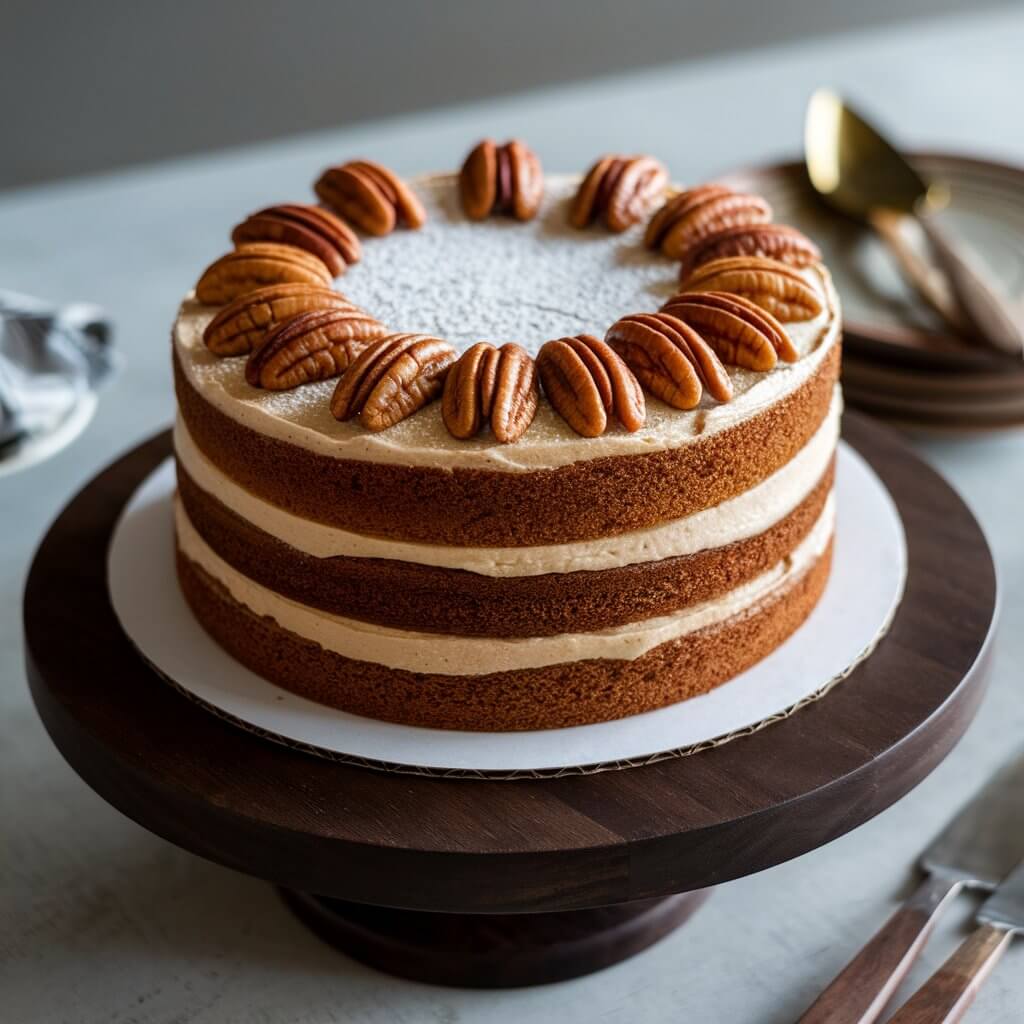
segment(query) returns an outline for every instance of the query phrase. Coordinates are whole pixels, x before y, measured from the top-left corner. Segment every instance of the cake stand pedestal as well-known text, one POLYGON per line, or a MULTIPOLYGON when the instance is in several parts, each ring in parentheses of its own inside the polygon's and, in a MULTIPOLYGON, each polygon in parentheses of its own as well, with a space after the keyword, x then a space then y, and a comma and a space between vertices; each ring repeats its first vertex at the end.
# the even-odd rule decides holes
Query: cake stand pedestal
POLYGON ((133 450, 90 482, 65 508, 42 542, 29 574, 24 605, 28 678, 39 714, 56 746, 80 776, 106 800, 151 831, 199 855, 279 885, 290 908, 318 934, 356 958, 392 973, 444 984, 491 987, 535 984, 581 975, 636 954, 684 922, 714 886, 806 853, 858 826, 902 797, 948 754, 971 720, 983 695, 996 602, 995 569, 979 526, 955 493, 890 431, 858 416, 846 415, 843 435, 871 464, 894 496, 908 535, 908 574, 904 601, 878 649, 827 696, 764 730, 695 755, 619 771, 520 781, 413 776, 350 766, 291 750, 227 724, 163 683, 141 659, 118 625, 106 593, 106 550, 115 521, 132 492, 171 450, 167 432, 133 450))
POLYGON ((331 899, 288 889, 280 890, 287 906, 318 936, 354 958, 382 970, 419 981, 467 987, 515 987, 559 981, 602 969, 644 950, 682 924, 701 906, 710 893, 709 889, 591 909, 542 913, 496 914, 463 914, 390 909, 331 899))

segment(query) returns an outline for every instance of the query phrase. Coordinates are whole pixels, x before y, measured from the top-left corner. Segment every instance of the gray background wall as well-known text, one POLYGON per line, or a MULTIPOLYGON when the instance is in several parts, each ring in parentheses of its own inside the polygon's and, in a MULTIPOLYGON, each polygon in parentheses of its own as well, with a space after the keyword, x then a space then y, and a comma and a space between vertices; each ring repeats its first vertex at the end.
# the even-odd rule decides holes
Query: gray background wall
MULTIPOLYGON (((263 0, 151 2, 147 0, 6 0, 0 7, 0 188, 330 127, 334 125, 655 64, 707 58, 720 51, 963 9, 965 0, 759 0, 703 3, 692 0, 430 0, 363 0, 359 3, 312 0, 289 4, 263 0)), ((751 96, 750 103, 771 103, 771 96, 751 96)), ((683 111, 676 129, 685 132, 683 111)))

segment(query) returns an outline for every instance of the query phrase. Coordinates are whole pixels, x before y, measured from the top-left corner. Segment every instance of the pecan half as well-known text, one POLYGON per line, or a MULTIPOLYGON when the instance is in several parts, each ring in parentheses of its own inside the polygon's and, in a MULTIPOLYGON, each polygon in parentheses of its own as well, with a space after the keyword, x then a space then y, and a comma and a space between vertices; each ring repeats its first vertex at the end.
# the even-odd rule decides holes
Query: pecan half
POLYGON ((537 368, 550 403, 575 432, 585 437, 595 437, 605 432, 610 414, 614 415, 627 431, 634 432, 644 425, 646 417, 646 404, 638 381, 627 365, 609 345, 592 335, 585 334, 549 341, 542 346, 537 359, 537 368))
POLYGON ((705 389, 719 402, 730 401, 733 391, 728 374, 713 350, 692 327, 664 312, 655 314, 636 314, 624 317, 610 327, 605 339, 632 370, 644 388, 672 407, 685 410, 694 408, 699 402, 705 389))
POLYGON ((695 329, 724 362, 758 371, 772 370, 779 357, 791 363, 800 357, 781 324, 771 315, 746 298, 721 292, 694 292, 677 295, 662 307, 662 312, 672 315, 695 329))
POLYGON ((680 280, 684 280, 692 273, 693 269, 709 261, 725 257, 744 256, 757 256, 776 259, 794 266, 803 267, 821 259, 821 253, 817 246, 800 231, 790 226, 777 224, 759 224, 728 227, 698 240, 681 254, 680 280))
POLYGON ((620 233, 643 219, 663 194, 668 180, 667 170, 660 162, 649 156, 631 156, 609 155, 601 158, 591 167, 578 189, 570 210, 570 223, 577 228, 585 228, 600 216, 611 231, 620 233))
POLYGON ((534 152, 520 140, 512 140, 500 146, 485 138, 469 153, 460 172, 460 194, 464 211, 471 220, 482 220, 493 214, 510 215, 521 221, 531 220, 538 212, 543 192, 543 177, 540 163, 534 152))
POLYGON ((824 307, 817 292, 794 267, 780 261, 758 256, 728 257, 711 261, 697 268, 682 284, 681 292, 706 291, 720 291, 744 297, 782 322, 806 321, 820 315, 824 307))
POLYGON ((267 334, 279 324, 307 311, 321 309, 358 310, 345 296, 329 288, 302 284, 284 284, 265 287, 241 296, 221 309, 204 330, 203 339, 207 347, 218 356, 227 357, 250 353, 263 343, 267 334))
POLYGON ((446 378, 442 402, 442 418, 450 434, 459 439, 468 439, 476 435, 488 420, 496 439, 503 443, 513 443, 519 439, 533 420, 538 404, 535 364, 527 352, 516 344, 508 343, 499 348, 481 341, 468 349, 451 368, 446 378))
POLYGON ((268 334, 263 345, 251 354, 246 365, 246 380, 250 385, 271 390, 285 390, 309 383, 334 377, 344 372, 356 356, 368 343, 389 333, 384 325, 360 310, 330 309, 305 312, 281 324, 268 334))
POLYGON ((305 250, 320 258, 335 278, 344 273, 348 265, 358 262, 361 251, 359 239, 351 228, 331 211, 315 206, 303 204, 283 204, 257 211, 234 228, 231 237, 233 244, 267 241, 292 245, 305 250))
POLYGON ((315 192, 322 201, 345 219, 371 235, 382 236, 390 233, 398 224, 415 230, 426 222, 426 213, 420 201, 408 186, 391 170, 372 161, 358 160, 326 169, 314 186, 315 192))
POLYGON ((772 213, 770 205, 760 196, 737 193, 724 186, 706 185, 685 191, 668 200, 649 222, 644 241, 648 248, 657 249, 670 258, 677 259, 701 240, 725 228, 770 222, 772 213))
POLYGON ((390 427, 416 412, 441 393, 445 376, 456 357, 455 350, 446 342, 433 337, 417 334, 393 334, 372 342, 357 355, 339 381, 331 400, 331 413, 337 420, 344 421, 359 416, 361 425, 374 432, 390 427))
POLYGON ((222 305, 268 285, 291 283, 328 288, 332 282, 330 272, 321 260, 304 250, 294 246, 275 243, 246 243, 216 260, 205 270, 196 286, 196 296, 201 303, 212 305, 222 305))

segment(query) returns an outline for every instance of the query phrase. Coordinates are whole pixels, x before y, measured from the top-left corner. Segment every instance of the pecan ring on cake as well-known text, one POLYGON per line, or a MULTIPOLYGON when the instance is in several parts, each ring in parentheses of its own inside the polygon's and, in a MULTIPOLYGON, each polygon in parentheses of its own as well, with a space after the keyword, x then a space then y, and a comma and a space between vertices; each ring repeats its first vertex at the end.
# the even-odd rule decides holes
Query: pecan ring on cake
POLYGON ((411 725, 484 731, 567 727, 647 712, 709 691, 769 654, 810 615, 828 580, 836 509, 833 482, 840 413, 838 301, 814 243, 793 228, 773 223, 767 202, 716 184, 675 191, 661 162, 645 155, 601 157, 583 177, 542 176, 539 161, 523 142, 475 145, 458 173, 407 182, 380 164, 355 160, 326 170, 315 186, 323 207, 294 203, 262 208, 231 232, 235 249, 211 264, 181 309, 174 334, 177 559, 182 592, 204 629, 240 662, 280 687, 345 711, 411 725), (344 271, 346 295, 331 284, 344 271))
MULTIPOLYGON (((644 422, 643 389, 681 411, 697 407, 704 394, 726 403, 733 393, 723 362, 766 373, 781 359, 792 363, 799 355, 775 315, 792 320, 814 319, 822 309, 819 294, 799 269, 816 259, 816 247, 795 229, 771 223, 771 209, 763 199, 711 183, 670 195, 648 220, 643 244, 681 261, 681 289, 658 312, 626 314, 607 330, 611 347, 585 332, 540 347, 540 368, 520 345, 473 347, 456 363, 451 387, 444 386, 451 359, 438 368, 404 360, 400 398, 388 412, 353 413, 364 427, 377 431, 393 427, 444 393, 442 418, 451 437, 470 441, 485 425, 501 444, 517 443, 535 420, 538 376, 549 404, 578 435, 595 438, 605 432, 610 411, 624 430, 637 431, 644 422), (491 410, 493 375, 500 364, 518 383, 491 410)), ((327 289, 325 275, 337 276, 360 257, 359 239, 341 214, 372 235, 388 234, 398 222, 417 229, 426 223, 426 212, 414 191, 385 166, 362 160, 327 169, 314 186, 318 194, 333 210, 286 203, 251 214, 231 232, 237 248, 207 268, 196 289, 201 302, 230 302, 205 329, 205 341, 218 356, 251 352, 245 378, 254 388, 287 389, 351 372, 366 372, 356 354, 389 331, 346 298, 327 289), (312 317, 308 313, 337 309, 340 315, 312 317), (274 345, 259 353, 269 337, 274 345)), ((457 179, 462 208, 471 221, 502 213, 527 221, 537 215, 544 194, 538 157, 519 139, 499 145, 487 138, 470 150, 457 179)), ((652 156, 607 156, 598 159, 577 186, 569 207, 571 224, 579 228, 600 217, 613 232, 623 232, 646 217, 667 189, 667 171, 652 156)), ((341 380, 333 405, 355 387, 341 380)))

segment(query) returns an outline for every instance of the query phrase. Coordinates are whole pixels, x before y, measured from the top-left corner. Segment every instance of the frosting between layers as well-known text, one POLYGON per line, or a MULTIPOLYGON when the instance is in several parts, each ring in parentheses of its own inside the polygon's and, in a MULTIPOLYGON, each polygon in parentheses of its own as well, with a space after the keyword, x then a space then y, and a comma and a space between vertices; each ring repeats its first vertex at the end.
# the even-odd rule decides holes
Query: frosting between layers
POLYGON ((361 534, 302 518, 255 496, 217 468, 197 447, 180 415, 175 424, 174 441, 176 456, 195 484, 257 528, 307 555, 318 558, 337 557, 378 558, 463 570, 493 577, 515 577, 607 569, 687 555, 754 537, 787 516, 812 491, 824 473, 836 447, 842 403, 838 386, 828 413, 818 431, 791 461, 757 486, 714 507, 649 528, 590 541, 527 547, 467 547, 405 542, 361 534))
POLYGON ((178 545, 183 554, 225 587, 232 598, 258 616, 269 616, 282 628, 345 657, 412 672, 455 676, 476 675, 527 669, 591 659, 632 660, 665 643, 749 611, 777 591, 791 585, 823 554, 833 534, 836 498, 831 492, 819 519, 798 546, 776 567, 722 596, 669 615, 596 632, 516 639, 478 638, 420 633, 384 627, 318 611, 275 593, 236 571, 213 552, 196 531, 178 498, 174 503, 178 545))
MULTIPOLYGON (((445 174, 413 181, 430 217, 423 229, 367 241, 365 260, 351 268, 341 283, 343 293, 396 330, 435 333, 463 349, 475 340, 518 341, 534 352, 549 338, 585 332, 601 335, 621 315, 657 308, 675 289, 676 264, 642 247, 642 225, 618 236, 599 231, 578 232, 566 224, 566 208, 579 179, 571 176, 547 176, 545 201, 536 220, 523 225, 501 217, 469 223, 458 209, 456 177, 445 174)), ((679 447, 733 426, 779 401, 811 377, 839 337, 838 300, 826 269, 812 266, 801 272, 825 299, 826 310, 814 320, 786 325, 801 358, 765 374, 729 367, 736 397, 721 406, 706 396, 695 411, 677 411, 648 396, 648 423, 632 435, 617 426, 598 438, 582 439, 543 401, 528 432, 514 445, 502 445, 486 434, 469 442, 453 439, 445 430, 437 403, 378 435, 369 433, 356 422, 337 423, 330 414, 329 403, 336 381, 323 381, 282 393, 251 388, 244 380, 244 357, 220 359, 206 349, 201 333, 216 311, 189 298, 182 305, 174 329, 174 347, 187 380, 208 403, 255 432, 329 457, 443 469, 470 468, 508 472, 536 471, 604 457, 642 454, 679 447)))

